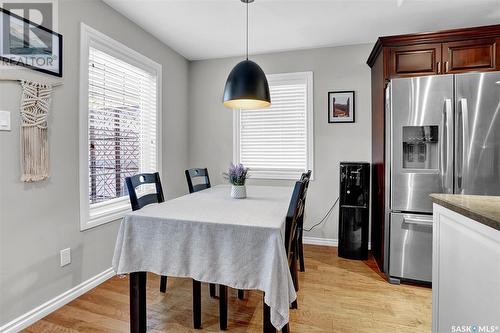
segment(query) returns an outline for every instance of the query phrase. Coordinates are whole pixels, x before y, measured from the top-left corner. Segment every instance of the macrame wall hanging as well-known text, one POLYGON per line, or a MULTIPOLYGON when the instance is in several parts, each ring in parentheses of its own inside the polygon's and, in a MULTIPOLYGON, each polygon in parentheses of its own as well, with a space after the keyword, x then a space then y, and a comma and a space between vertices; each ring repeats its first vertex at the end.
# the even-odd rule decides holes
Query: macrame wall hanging
POLYGON ((49 174, 48 132, 47 118, 51 101, 52 91, 52 86, 29 81, 21 81, 22 91, 21 110, 21 158, 22 170, 21 181, 28 182, 34 182, 43 180, 48 178, 49 174))

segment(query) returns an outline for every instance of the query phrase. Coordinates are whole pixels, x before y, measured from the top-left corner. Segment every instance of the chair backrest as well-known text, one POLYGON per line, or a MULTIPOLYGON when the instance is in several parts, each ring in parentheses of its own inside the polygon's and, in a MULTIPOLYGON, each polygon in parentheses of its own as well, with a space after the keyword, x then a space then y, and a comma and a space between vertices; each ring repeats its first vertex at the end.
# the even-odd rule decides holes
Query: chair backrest
POLYGON ((303 224, 304 210, 305 210, 306 198, 309 184, 312 171, 310 170, 308 170, 308 171, 302 174, 301 177, 300 181, 304 181, 304 188, 302 197, 304 208, 301 215, 298 219, 298 223, 300 228, 302 228, 303 224))
POLYGON ((209 176, 207 168, 195 168, 191 169, 185 170, 186 179, 188 184, 189 192, 191 193, 200 191, 211 187, 209 176), (193 185, 193 180, 198 177, 202 177, 203 178, 201 183, 193 185))
POLYGON ((155 173, 148 173, 138 174, 130 177, 126 177, 125 181, 126 183, 132 208, 133 211, 136 211, 149 204, 156 203, 160 203, 164 201, 163 191, 158 171, 155 173), (150 193, 140 197, 137 196, 136 188, 141 185, 145 185, 146 184, 155 184, 156 189, 155 193, 150 193))
POLYGON ((309 170, 306 172, 302 173, 301 177, 301 181, 302 180, 308 179, 306 180, 309 181, 311 176, 312 172, 313 171, 309 170))
POLYGON ((305 184, 306 188, 305 190, 306 192, 309 185, 309 183, 311 176, 312 172, 313 171, 309 170, 306 172, 302 173, 300 181, 304 180, 306 182, 305 184))
POLYGON ((290 259, 291 250, 294 243, 293 241, 295 237, 298 220, 303 213, 304 205, 303 197, 303 193, 305 188, 305 180, 296 181, 290 202, 289 207, 286 218, 285 235, 285 246, 287 255, 290 259))

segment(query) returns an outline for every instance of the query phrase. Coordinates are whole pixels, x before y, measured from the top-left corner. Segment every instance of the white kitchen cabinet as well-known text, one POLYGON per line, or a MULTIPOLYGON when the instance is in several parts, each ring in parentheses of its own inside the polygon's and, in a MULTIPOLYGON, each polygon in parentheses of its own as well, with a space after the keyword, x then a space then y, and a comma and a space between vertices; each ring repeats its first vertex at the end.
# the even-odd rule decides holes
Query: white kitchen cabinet
POLYGON ((432 333, 455 332, 500 332, 500 231, 457 213, 438 204, 434 203, 434 210, 432 286, 432 333))

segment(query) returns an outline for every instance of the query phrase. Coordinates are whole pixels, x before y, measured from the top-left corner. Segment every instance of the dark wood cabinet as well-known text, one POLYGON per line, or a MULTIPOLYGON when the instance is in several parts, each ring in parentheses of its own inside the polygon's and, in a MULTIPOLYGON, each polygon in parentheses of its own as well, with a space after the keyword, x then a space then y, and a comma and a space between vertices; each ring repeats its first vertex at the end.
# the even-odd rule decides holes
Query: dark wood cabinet
POLYGON ((415 45, 391 47, 388 62, 390 78, 401 77, 410 77, 426 75, 449 74, 476 71, 485 71, 500 70, 500 58, 497 62, 496 56, 500 51, 500 38, 489 38, 487 39, 481 39, 463 40, 444 43, 439 43, 415 45))
POLYGON ((387 163, 386 159, 385 122, 385 90, 387 83, 391 78, 449 74, 476 71, 483 71, 500 70, 500 24, 488 26, 433 32, 381 37, 377 41, 367 61, 371 69, 372 103, 372 162, 371 239, 371 246, 373 255, 381 271, 387 272, 388 268, 386 248, 388 240, 384 238, 390 233, 386 229, 385 213, 387 192, 385 178, 387 163))
POLYGON ((442 58, 444 66, 444 73, 458 73, 472 71, 483 71, 500 70, 500 61, 497 61, 496 57, 499 50, 500 42, 500 38, 491 38, 487 39, 481 39, 460 41, 454 42, 444 43, 442 48, 443 52, 442 58))
POLYGON ((389 73, 391 77, 402 77, 439 74, 441 71, 441 43, 436 44, 426 44, 411 46, 403 46, 390 48, 389 73))

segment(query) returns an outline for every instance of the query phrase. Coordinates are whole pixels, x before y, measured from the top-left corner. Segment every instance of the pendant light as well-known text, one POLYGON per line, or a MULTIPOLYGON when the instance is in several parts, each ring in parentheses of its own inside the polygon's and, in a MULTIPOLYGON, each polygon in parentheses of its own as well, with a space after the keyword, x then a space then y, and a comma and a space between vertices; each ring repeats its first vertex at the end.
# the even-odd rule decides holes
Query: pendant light
POLYGON ((256 109, 268 107, 271 103, 269 87, 265 74, 258 64, 248 59, 248 4, 255 0, 241 0, 246 6, 246 59, 237 64, 230 73, 226 81, 223 98, 223 102, 224 106, 235 109, 256 109))

